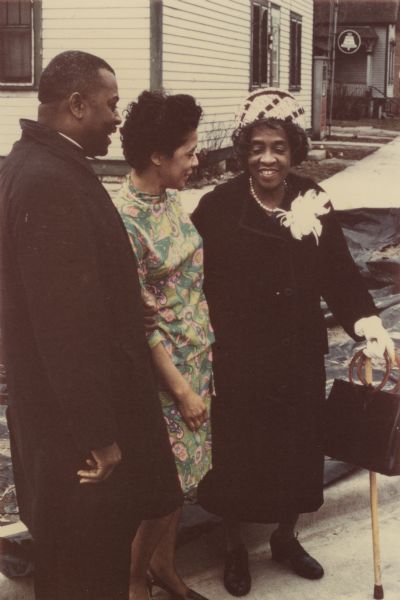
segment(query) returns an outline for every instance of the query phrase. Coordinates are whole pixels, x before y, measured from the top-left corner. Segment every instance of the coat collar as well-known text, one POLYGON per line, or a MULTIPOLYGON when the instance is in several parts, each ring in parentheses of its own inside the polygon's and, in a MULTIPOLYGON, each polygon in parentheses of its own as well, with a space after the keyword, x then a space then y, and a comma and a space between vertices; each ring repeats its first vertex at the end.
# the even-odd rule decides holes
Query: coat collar
POLYGON ((56 154, 65 159, 73 161, 80 164, 84 169, 96 177, 95 173, 89 161, 85 156, 83 150, 71 142, 54 130, 35 121, 27 119, 21 119, 20 122, 23 138, 30 138, 43 145, 51 149, 52 154, 56 154))

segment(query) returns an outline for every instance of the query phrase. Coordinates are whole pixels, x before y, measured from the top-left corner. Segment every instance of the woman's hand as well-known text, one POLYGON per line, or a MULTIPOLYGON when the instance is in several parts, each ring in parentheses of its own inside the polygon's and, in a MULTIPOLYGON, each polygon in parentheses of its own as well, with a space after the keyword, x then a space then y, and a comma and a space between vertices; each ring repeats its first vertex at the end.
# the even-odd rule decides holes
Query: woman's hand
POLYGON ((188 382, 173 363, 171 358, 163 346, 161 342, 151 349, 154 362, 158 370, 160 376, 165 383, 169 392, 175 400, 183 419, 191 431, 195 431, 208 419, 207 408, 203 400, 199 394, 195 393, 188 382))
POLYGON ((392 362, 394 361, 395 355, 395 348, 394 343, 386 329, 383 326, 381 319, 378 316, 374 315, 373 316, 361 318, 354 325, 355 333, 360 336, 364 336, 366 340, 366 347, 364 350, 364 354, 370 358, 382 358, 386 350, 392 362))
POLYGON ((157 303, 155 297, 142 287, 141 291, 141 295, 144 307, 144 324, 146 333, 151 334, 157 327, 157 316, 158 312, 157 307, 157 303))
POLYGON ((191 431, 196 431, 208 418, 207 408, 202 398, 190 388, 183 394, 178 397, 177 398, 178 407, 183 419, 191 431))

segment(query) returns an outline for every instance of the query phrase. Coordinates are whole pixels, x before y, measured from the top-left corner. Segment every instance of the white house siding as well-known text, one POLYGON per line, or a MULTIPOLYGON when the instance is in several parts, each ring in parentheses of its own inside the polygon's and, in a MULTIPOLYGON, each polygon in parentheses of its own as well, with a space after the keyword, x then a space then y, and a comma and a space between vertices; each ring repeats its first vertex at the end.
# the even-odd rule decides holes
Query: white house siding
MULTIPOLYGON (((42 11, 43 66, 47 65, 51 58, 63 50, 76 49, 87 51, 104 58, 115 69, 119 84, 120 104, 122 110, 142 89, 150 87, 150 15, 149 0, 65 0, 42 0, 42 11)), ((36 118, 37 106, 37 95, 35 91, 30 92, 0 91, 0 156, 8 153, 12 144, 19 136, 19 128, 18 121, 20 117, 36 118)), ((122 157, 118 136, 115 136, 108 155, 111 159, 122 157)))
POLYGON ((213 149, 229 145, 234 115, 241 101, 249 91, 250 59, 250 1, 244 0, 164 0, 163 7, 163 84, 166 89, 174 93, 192 93, 201 104, 205 112, 199 132, 200 145, 213 149))
MULTIPOLYGON (((202 105, 205 113, 199 132, 200 144, 212 149, 230 145, 230 136, 233 125, 233 117, 240 103, 249 91, 250 76, 251 20, 250 0, 163 0, 163 86, 173 93, 187 92, 194 95, 202 105)), ((313 0, 297 0, 291 1, 279 0, 273 3, 281 8, 280 49, 280 86, 287 89, 289 82, 289 39, 291 10, 302 16, 302 72, 301 91, 294 94, 305 107, 309 127, 311 123, 313 0)))

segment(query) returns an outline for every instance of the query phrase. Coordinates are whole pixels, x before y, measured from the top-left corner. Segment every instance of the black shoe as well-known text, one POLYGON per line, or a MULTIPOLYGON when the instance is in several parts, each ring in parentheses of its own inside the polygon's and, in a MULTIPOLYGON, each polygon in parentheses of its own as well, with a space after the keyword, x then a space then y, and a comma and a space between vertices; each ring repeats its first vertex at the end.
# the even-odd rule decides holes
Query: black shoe
POLYGON ((227 552, 225 562, 223 582, 226 589, 230 594, 237 597, 247 595, 251 588, 251 579, 248 566, 248 553, 244 545, 240 545, 240 546, 227 552))
POLYGON ((194 590, 189 588, 186 594, 179 594, 170 588, 152 572, 148 570, 147 577, 147 583, 150 595, 152 595, 152 590, 153 586, 158 587, 163 590, 169 594, 172 600, 209 600, 205 597, 194 590))
POLYGON ((276 530, 271 534, 270 542, 272 559, 278 562, 288 561, 294 572, 302 577, 309 579, 319 579, 323 577, 324 573, 323 567, 312 557, 308 554, 295 537, 292 538, 288 541, 281 542, 276 530))

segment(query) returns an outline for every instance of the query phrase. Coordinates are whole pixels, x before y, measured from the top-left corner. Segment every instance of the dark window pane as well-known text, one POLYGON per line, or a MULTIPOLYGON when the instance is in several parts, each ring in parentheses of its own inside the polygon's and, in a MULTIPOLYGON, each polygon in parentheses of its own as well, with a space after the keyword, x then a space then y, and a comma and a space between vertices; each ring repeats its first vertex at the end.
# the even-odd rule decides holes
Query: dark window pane
POLYGON ((8 11, 7 20, 7 24, 10 25, 19 25, 21 24, 20 17, 20 2, 17 0, 9 0, 7 3, 7 13, 8 11))
POLYGON ((31 24, 31 4, 30 0, 21 0, 20 2, 21 24, 23 25, 30 26, 31 24))
POLYGON ((301 83, 301 40, 302 26, 301 22, 297 19, 292 19, 290 26, 290 87, 300 87, 301 83))
POLYGON ((31 81, 31 34, 30 30, 17 29, 11 30, 3 30, 1 37, 0 56, 0 82, 18 82, 22 83, 31 81))
POLYGON ((293 21, 291 21, 290 28, 290 84, 291 86, 295 85, 294 80, 295 82, 295 43, 296 27, 296 23, 293 21))
POLYGON ((3 2, 0 0, 0 26, 2 25, 6 25, 7 23, 7 6, 5 2, 3 2))
POLYGON ((257 5, 253 5, 252 33, 252 42, 253 40, 252 49, 252 81, 253 85, 259 85, 260 83, 259 73, 260 67, 259 53, 260 45, 260 7, 257 5))
POLYGON ((262 17, 261 30, 261 83, 264 84, 268 83, 268 9, 263 9, 262 17))
POLYGON ((296 63, 296 85, 300 87, 301 81, 301 47, 302 29, 302 25, 301 23, 297 23, 297 38, 296 43, 297 41, 296 63))

